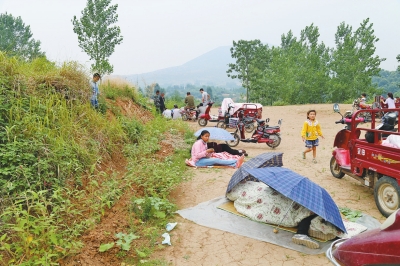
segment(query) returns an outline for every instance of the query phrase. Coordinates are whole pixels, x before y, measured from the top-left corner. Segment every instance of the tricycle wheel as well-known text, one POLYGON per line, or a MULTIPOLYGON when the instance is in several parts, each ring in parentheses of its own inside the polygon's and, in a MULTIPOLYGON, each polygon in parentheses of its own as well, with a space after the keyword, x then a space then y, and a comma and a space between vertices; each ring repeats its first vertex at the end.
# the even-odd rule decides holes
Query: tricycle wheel
POLYGON ((186 114, 182 114, 182 119, 183 121, 187 121, 188 119, 188 118, 186 114))
POLYGON ((387 217, 399 208, 400 208, 400 187, 395 179, 387 176, 384 176, 378 180, 375 185, 374 190, 374 196, 375 202, 379 210, 383 216, 387 217))
POLYGON ((206 119, 202 118, 201 117, 198 121, 198 123, 199 125, 204 127, 205 126, 206 126, 208 121, 206 119))
POLYGON ((339 179, 343 178, 345 174, 341 169, 339 165, 338 165, 334 156, 333 155, 330 161, 330 170, 332 174, 334 177, 339 179))
POLYGON ((280 136, 279 136, 275 134, 271 134, 270 136, 269 134, 269 139, 271 139, 274 141, 271 143, 267 142, 266 144, 270 147, 274 149, 275 148, 279 146, 281 142, 281 140, 280 136))
POLYGON ((225 125, 224 121, 220 121, 217 123, 217 127, 219 128, 226 129, 226 123, 225 125))
POLYGON ((250 124, 246 124, 245 127, 245 131, 249 133, 252 133, 254 129, 254 123, 248 123, 250 124))
POLYGON ((234 147, 238 145, 240 141, 240 138, 238 134, 234 132, 231 133, 231 135, 236 139, 232 141, 226 141, 226 144, 231 147, 234 147))

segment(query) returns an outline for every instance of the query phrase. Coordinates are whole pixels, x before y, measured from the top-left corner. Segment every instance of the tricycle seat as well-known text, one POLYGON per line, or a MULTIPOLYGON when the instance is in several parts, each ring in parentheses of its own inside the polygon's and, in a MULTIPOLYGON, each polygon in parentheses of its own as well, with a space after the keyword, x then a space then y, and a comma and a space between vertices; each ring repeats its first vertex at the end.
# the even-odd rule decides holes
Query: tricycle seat
POLYGON ((279 126, 269 126, 264 129, 266 130, 274 129, 278 129, 281 127, 279 126))
POLYGON ((266 120, 256 119, 257 123, 259 124, 263 124, 265 121, 266 120))

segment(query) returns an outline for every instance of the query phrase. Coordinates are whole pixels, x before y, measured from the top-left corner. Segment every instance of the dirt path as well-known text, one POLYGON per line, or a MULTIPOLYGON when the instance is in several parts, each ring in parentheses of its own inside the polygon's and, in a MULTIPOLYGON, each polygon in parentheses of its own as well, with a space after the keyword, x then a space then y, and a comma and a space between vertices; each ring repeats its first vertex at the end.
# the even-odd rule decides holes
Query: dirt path
MULTIPOLYGON (((338 114, 333 113, 331 104, 324 105, 304 105, 298 106, 264 107, 263 118, 271 118, 270 125, 275 125, 280 117, 284 119, 281 129, 282 143, 276 150, 284 153, 283 158, 283 166, 309 178, 326 189, 331 195, 339 207, 346 207, 366 213, 381 221, 385 219, 376 208, 373 196, 373 191, 363 186, 351 178, 347 176, 340 180, 333 177, 330 172, 329 165, 334 137, 343 126, 333 123, 341 118, 338 114), (300 131, 309 109, 317 109, 317 119, 321 125, 325 138, 320 140, 320 145, 317 150, 317 165, 311 162, 311 156, 309 152, 306 160, 301 158, 301 153, 305 148, 300 136, 300 131)), ((170 233, 172 246, 166 248, 153 254, 153 258, 164 258, 173 265, 312 265, 331 265, 325 255, 307 255, 275 245, 226 232, 201 226, 177 216, 178 226, 170 233)), ((190 181, 182 184, 172 193, 171 197, 178 205, 180 209, 194 206, 202 202, 224 195, 228 183, 235 169, 192 169, 194 176, 190 181)), ((272 151, 266 144, 250 144, 240 143, 236 148, 246 150, 249 155, 248 159, 262 153, 272 151)), ((341 111, 352 109, 350 105, 341 105, 341 111)), ((197 123, 189 122, 196 129, 200 128, 197 123)), ((217 115, 217 109, 213 108, 212 113, 217 115)), ((215 122, 208 125, 215 126, 215 122)))

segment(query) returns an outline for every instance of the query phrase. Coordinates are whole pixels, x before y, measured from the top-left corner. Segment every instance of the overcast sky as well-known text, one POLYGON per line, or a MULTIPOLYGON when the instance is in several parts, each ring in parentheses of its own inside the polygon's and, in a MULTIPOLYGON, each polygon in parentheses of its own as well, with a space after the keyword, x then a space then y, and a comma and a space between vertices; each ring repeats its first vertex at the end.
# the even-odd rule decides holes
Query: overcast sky
MULTIPOLYGON (((220 46, 231 45, 233 40, 250 40, 257 39, 272 45, 279 45, 281 35, 291 30, 297 38, 301 30, 313 23, 320 31, 320 40, 330 47, 334 47, 334 35, 339 24, 343 22, 352 26, 353 30, 357 29, 362 21, 369 17, 376 35, 380 39, 376 46, 376 55, 388 59, 380 65, 385 70, 395 70, 398 65, 396 57, 400 52, 400 0, 196 0, 112 0, 111 4, 118 4, 119 25, 124 39, 122 44, 116 47, 114 54, 109 59, 114 68, 114 74, 124 75, 131 74, 139 74, 182 64, 220 46)), ((41 47, 50 60, 61 62, 68 60, 76 60, 90 67, 87 55, 78 46, 77 35, 73 33, 71 20, 75 14, 79 18, 87 0, 0 0, 0 13, 8 12, 16 17, 20 16, 26 25, 30 25, 34 38, 41 41, 41 47)))

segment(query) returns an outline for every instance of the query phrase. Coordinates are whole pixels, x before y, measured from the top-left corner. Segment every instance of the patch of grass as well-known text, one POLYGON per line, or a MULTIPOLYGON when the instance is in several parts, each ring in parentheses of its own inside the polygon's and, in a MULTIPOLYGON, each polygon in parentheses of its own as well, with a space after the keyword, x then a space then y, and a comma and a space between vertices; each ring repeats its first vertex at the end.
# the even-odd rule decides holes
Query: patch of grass
POLYGON ((362 212, 358 210, 353 210, 349 208, 345 207, 340 207, 339 210, 346 218, 348 220, 354 222, 359 218, 362 217, 362 212))

